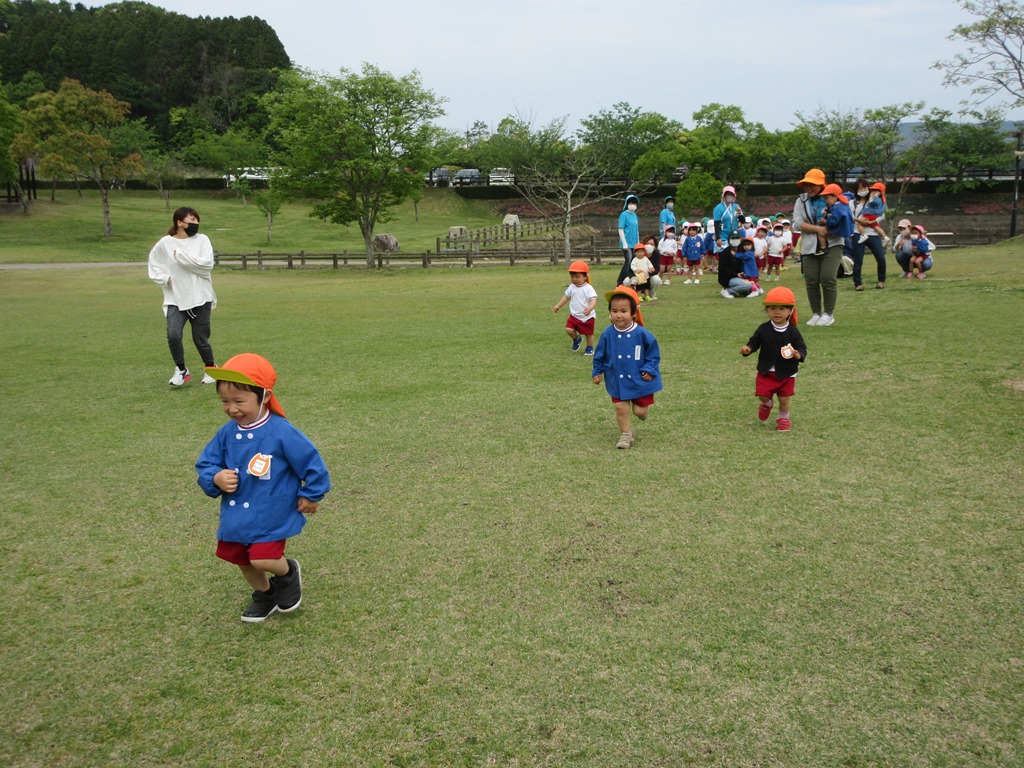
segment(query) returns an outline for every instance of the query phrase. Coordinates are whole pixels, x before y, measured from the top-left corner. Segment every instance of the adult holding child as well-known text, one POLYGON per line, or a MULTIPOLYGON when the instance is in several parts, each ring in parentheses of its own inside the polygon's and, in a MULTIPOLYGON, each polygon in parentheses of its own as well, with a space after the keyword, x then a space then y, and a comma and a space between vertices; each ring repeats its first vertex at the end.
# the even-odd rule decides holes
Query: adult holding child
MULTIPOLYGON (((170 386, 181 386, 192 378, 184 360, 183 333, 186 323, 191 324, 192 339, 205 367, 215 367, 215 357, 210 343, 211 327, 211 314, 217 303, 211 276, 215 261, 212 244, 207 236, 198 232, 200 219, 195 209, 182 206, 173 213, 171 229, 153 246, 148 259, 148 276, 163 290, 163 311, 166 317, 167 341, 176 368, 169 382, 170 386)), ((209 374, 205 374, 201 383, 208 384, 215 381, 209 374)))
POLYGON ((881 200, 884 207, 885 185, 881 183, 870 184, 867 179, 861 177, 857 179, 854 197, 850 205, 851 213, 856 224, 860 225, 861 235, 854 234, 851 245, 851 256, 853 263, 852 275, 855 291, 863 291, 862 270, 865 252, 870 251, 875 258, 877 275, 876 290, 885 288, 886 272, 886 258, 883 240, 883 231, 879 228, 884 220, 884 208, 882 206, 883 215, 872 214, 872 201, 881 200))
POLYGON ((824 171, 812 167, 797 184, 802 191, 794 204, 792 230, 800 235, 799 246, 808 299, 813 315, 807 322, 808 326, 831 326, 834 322, 834 312, 837 299, 837 276, 842 257, 842 249, 834 246, 819 251, 818 236, 829 238, 829 246, 842 245, 843 238, 830 238, 824 223, 826 203, 822 195, 826 182, 824 171))

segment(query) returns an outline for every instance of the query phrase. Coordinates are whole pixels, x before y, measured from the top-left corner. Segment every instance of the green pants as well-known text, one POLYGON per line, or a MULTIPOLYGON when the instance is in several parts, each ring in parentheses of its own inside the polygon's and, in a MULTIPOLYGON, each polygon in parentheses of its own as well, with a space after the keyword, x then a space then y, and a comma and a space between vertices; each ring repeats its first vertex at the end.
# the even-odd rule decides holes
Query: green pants
POLYGON ((806 284, 809 303, 813 314, 834 314, 837 297, 837 276, 842 256, 842 246, 832 246, 827 254, 823 256, 816 256, 808 254, 802 254, 801 263, 806 284))

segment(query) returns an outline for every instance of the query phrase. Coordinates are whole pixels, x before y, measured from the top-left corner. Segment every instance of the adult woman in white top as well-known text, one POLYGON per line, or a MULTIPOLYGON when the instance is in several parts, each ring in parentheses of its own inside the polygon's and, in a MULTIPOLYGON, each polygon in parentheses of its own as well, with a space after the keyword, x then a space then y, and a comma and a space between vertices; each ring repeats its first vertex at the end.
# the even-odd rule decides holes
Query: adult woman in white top
MULTIPOLYGON (((214 254, 212 244, 207 236, 199 233, 199 215, 193 208, 181 207, 174 212, 172 225, 165 236, 158 241, 149 254, 148 265, 148 276, 163 289, 163 310, 166 317, 168 345, 176 368, 168 384, 180 387, 192 378, 184 360, 183 333, 185 323, 190 323, 193 342, 202 359, 204 366, 215 366, 215 359, 210 341, 211 329, 211 314, 217 303, 211 276, 214 265, 214 254)), ((214 378, 204 373, 203 383, 214 383, 214 378)))

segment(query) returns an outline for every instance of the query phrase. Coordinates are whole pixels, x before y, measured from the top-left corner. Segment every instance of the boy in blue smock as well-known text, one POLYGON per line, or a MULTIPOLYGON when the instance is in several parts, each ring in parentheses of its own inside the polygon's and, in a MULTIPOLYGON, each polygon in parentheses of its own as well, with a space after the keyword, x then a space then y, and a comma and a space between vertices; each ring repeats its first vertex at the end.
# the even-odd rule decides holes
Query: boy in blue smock
POLYGON ((288 422, 273 390, 277 377, 273 365, 259 355, 244 353, 230 359, 221 367, 206 367, 206 373, 215 379, 223 411, 230 418, 203 450, 196 463, 199 485, 209 497, 221 497, 217 557, 237 565, 253 591, 251 603, 240 618, 246 623, 262 622, 275 611, 286 613, 298 609, 302 595, 301 571, 297 560, 285 557, 285 542, 302 531, 308 515, 316 513, 321 500, 330 489, 329 473, 313 442, 288 422))
POLYGON ((653 334, 643 327, 643 317, 639 310, 639 297, 631 288, 620 286, 604 294, 609 304, 609 314, 612 324, 601 333, 594 356, 592 375, 594 384, 601 384, 602 378, 615 407, 616 420, 621 434, 615 448, 628 449, 635 443, 631 425, 631 416, 636 415, 641 421, 646 420, 649 408, 654 402, 654 394, 662 389, 659 345, 653 334))
POLYGON ((852 236, 855 230, 852 214, 842 189, 838 184, 833 183, 825 186, 821 193, 826 206, 823 218, 819 219, 818 224, 824 224, 828 234, 822 234, 818 236, 818 249, 813 255, 818 256, 825 255, 833 244, 839 244, 852 236))

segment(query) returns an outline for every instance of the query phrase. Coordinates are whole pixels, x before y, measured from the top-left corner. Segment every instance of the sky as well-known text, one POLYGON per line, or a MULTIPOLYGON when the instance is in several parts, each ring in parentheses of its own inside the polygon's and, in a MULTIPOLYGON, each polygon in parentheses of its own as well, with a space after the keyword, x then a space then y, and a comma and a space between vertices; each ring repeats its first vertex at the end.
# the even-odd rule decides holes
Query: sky
MULTIPOLYGON (((726 5, 708 0, 614 2, 610 0, 382 0, 148 0, 152 4, 193 17, 259 16, 275 30, 295 65, 327 74, 360 69, 365 61, 400 77, 417 69, 424 86, 447 101, 440 125, 462 133, 479 119, 493 129, 504 116, 518 115, 539 126, 564 116, 573 130, 581 120, 621 102, 693 126, 692 113, 709 103, 741 106, 747 119, 773 130, 787 130, 795 123, 794 111, 808 115, 819 109, 848 111, 916 101, 957 113, 961 100, 972 98, 968 88, 943 88, 943 73, 930 65, 965 50, 964 44, 946 39, 955 25, 975 21, 952 0, 867 0, 823 3, 812 0, 734 0, 726 5)), ((1007 119, 1024 119, 1024 110, 1015 110, 1007 119)), ((110 3, 85 0, 92 7, 110 3)))

